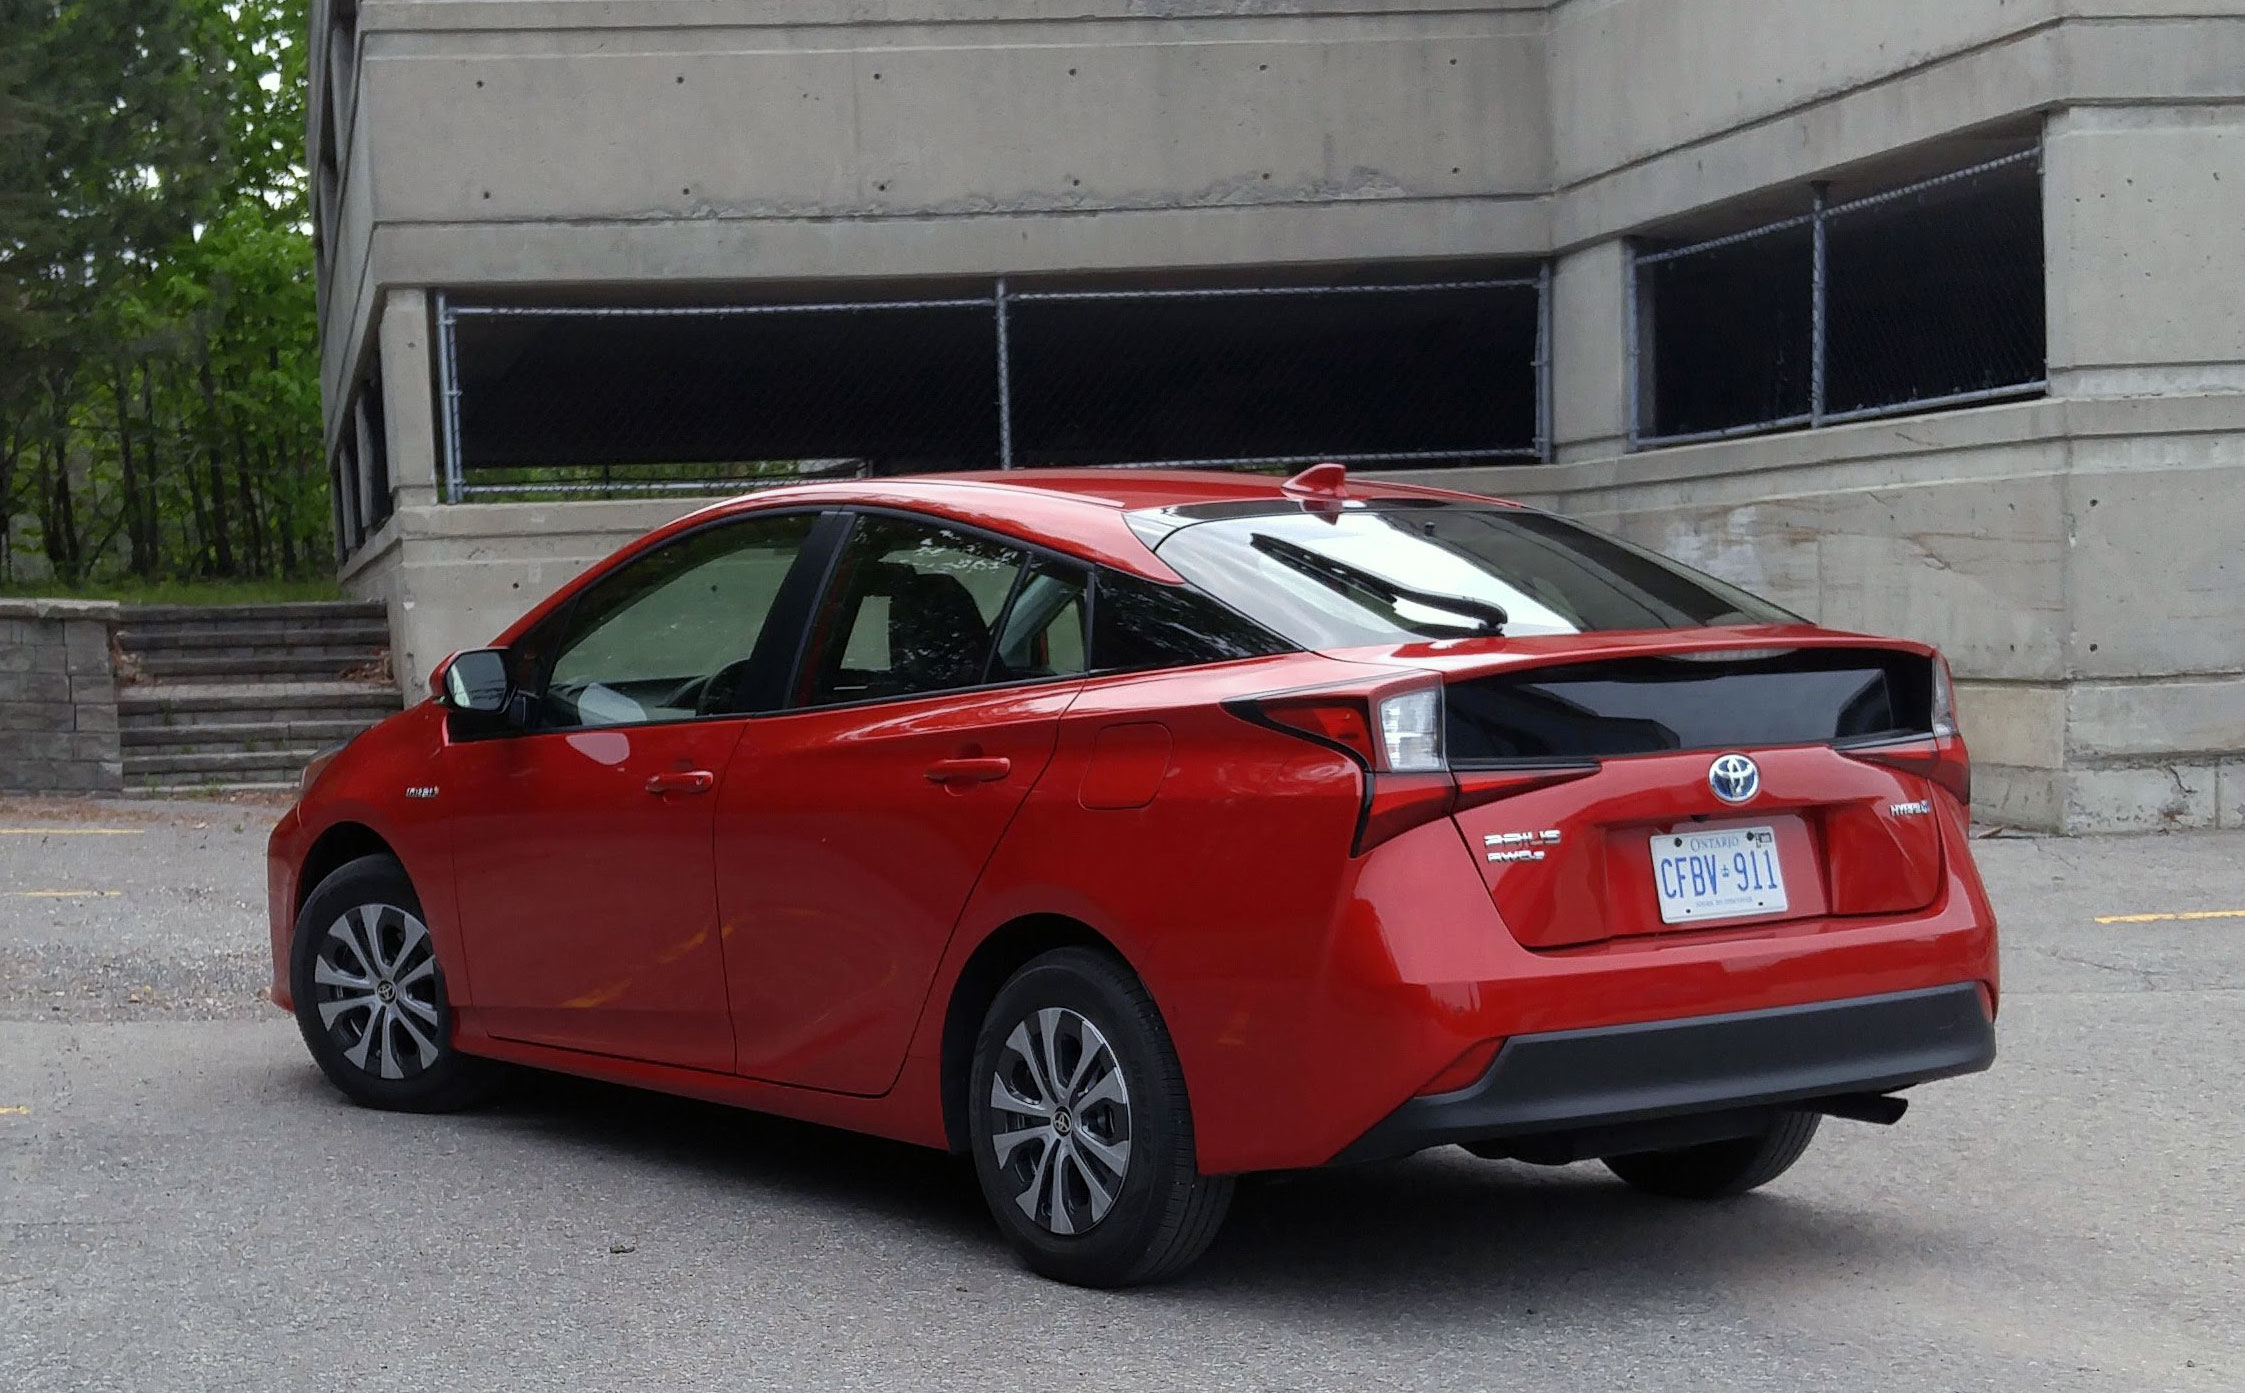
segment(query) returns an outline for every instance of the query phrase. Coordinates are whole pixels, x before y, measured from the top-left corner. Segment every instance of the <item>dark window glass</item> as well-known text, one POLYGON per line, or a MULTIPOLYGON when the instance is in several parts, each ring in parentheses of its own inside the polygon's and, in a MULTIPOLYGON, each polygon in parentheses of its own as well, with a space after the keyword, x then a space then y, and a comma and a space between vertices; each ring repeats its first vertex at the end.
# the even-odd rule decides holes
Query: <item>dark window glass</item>
POLYGON ((2043 192, 2038 165, 2030 160, 1880 191, 1850 182, 1825 213, 1826 256, 1822 286, 1815 277, 1815 232, 1807 189, 1800 190, 1789 222, 1768 223, 1731 240, 1680 246, 1643 242, 1636 286, 1639 337, 1650 359, 1641 398, 1643 434, 1652 439, 1791 426, 1902 407, 2033 391, 2046 376, 2043 192), (1816 296, 1823 295, 1823 401, 1814 399, 1816 296))
POLYGON ((1640 273, 1641 332, 1648 340, 1654 368, 1645 432, 1658 437, 1746 427, 1806 416, 1811 406, 1812 233, 1806 226, 1793 228, 1645 266, 1640 273))
POLYGON ((1304 647, 1323 648, 1389 644, 1417 639, 1797 622, 1797 617, 1725 583, 1700 575, 1641 548, 1553 516, 1526 510, 1456 506, 1396 506, 1313 512, 1296 509, 1196 523, 1172 532, 1159 546, 1159 556, 1195 586, 1304 647))
POLYGON ((1174 668, 1291 651, 1292 645, 1221 604, 1185 586, 1161 585, 1116 571, 1102 570, 1098 577, 1094 616, 1092 667, 1104 671, 1174 668))
MULTIPOLYGON (((463 315, 455 332, 460 392, 460 448, 469 482, 485 485, 569 482, 592 488, 639 479, 741 479, 991 467, 999 453, 994 315, 989 308, 969 305, 755 314, 463 315)), ((882 300, 908 300, 923 290, 894 286, 882 300)))
POLYGON ((933 522, 878 516, 857 517, 813 625, 810 659, 799 682, 799 705, 822 705, 946 691, 982 685, 991 659, 994 629, 1029 559, 1028 554, 933 522))
POLYGON ((1531 455, 1535 449, 1537 293, 1532 282, 1497 287, 1426 289, 1398 286, 1341 294, 1317 293, 1014 301, 1009 306, 1014 459, 1031 466, 1432 451, 1494 458, 1497 451, 1531 455))
POLYGON ((584 590, 553 625, 543 626, 515 647, 516 680, 530 682, 551 653, 550 672, 540 699, 539 724, 551 729, 677 720, 730 711, 712 698, 735 689, 751 659, 775 599, 816 519, 807 513, 735 522, 697 531, 623 565, 584 590))
POLYGON ((2045 377, 2045 306, 2041 182, 2031 163, 1846 212, 1830 220, 1828 411, 1844 412, 2032 383, 2045 377))
POLYGON ((1034 565, 1019 585, 999 626, 988 678, 992 682, 1021 681, 1082 674, 1087 670, 1086 598, 1087 580, 1081 569, 1058 562, 1041 560, 1034 565))
POLYGON ((1739 656, 1632 658, 1507 673, 1450 684, 1445 688, 1449 755, 1457 764, 1524 759, 1619 756, 1667 751, 1881 739, 1931 731, 1931 666, 1923 657, 1901 652, 1807 648, 1739 656))

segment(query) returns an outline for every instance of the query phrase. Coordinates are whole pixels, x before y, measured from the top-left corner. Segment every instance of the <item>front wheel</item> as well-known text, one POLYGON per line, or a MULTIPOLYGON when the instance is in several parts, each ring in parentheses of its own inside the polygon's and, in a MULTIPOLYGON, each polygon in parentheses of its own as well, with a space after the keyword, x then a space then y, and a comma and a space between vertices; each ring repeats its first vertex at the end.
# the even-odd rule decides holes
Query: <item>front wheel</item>
POLYGON ((1781 1111, 1761 1134, 1662 1151, 1606 1157, 1603 1163, 1622 1180, 1642 1191, 1671 1198, 1712 1199, 1741 1194, 1772 1181, 1791 1167, 1806 1149, 1818 1130, 1821 1115, 1810 1112, 1781 1111))
POLYGON ((402 865, 387 855, 372 855, 353 860, 331 873, 309 896, 297 922, 291 962, 291 987, 297 1020, 311 1055, 333 1084, 356 1103, 381 1109, 421 1112, 451 1111, 483 1101, 494 1089, 500 1066, 456 1052, 451 1042, 451 1014, 443 974, 416 895, 402 865))
POLYGON ((1111 956, 1071 947, 1046 954, 1026 965, 1003 987, 984 1019, 969 1077, 973 1160, 980 1187, 1001 1230, 1029 1267, 1043 1275, 1077 1285, 1108 1288, 1158 1281, 1182 1272, 1212 1241, 1231 1200, 1232 1178, 1202 1176, 1197 1169, 1191 1114, 1180 1065, 1158 1012, 1142 984, 1111 956))

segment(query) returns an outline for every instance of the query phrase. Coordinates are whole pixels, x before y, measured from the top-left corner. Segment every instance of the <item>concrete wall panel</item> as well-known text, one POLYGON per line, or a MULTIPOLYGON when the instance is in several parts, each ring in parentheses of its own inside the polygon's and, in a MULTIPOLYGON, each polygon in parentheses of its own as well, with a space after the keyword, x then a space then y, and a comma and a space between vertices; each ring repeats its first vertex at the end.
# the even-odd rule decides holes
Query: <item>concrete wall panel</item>
POLYGON ((1572 0, 1554 11, 1551 44, 1556 171, 1567 185, 2046 24, 2058 15, 2058 0, 1789 0, 1572 0))
POLYGON ((2074 531, 2069 594, 2074 615, 2073 672, 2087 677, 2245 672, 2245 558, 2241 558, 2240 539, 2245 530, 2245 459, 2204 465, 2206 454, 2245 455, 2245 435, 2218 438, 2078 443, 2077 454, 2093 459, 2110 453, 2166 452, 2172 467, 2078 474, 2070 486, 2074 531))
MULTIPOLYGON (((2245 276, 2239 275, 2238 228, 2245 225, 2245 105, 2197 108, 2079 109, 2052 123, 2046 149, 2051 364, 2057 372, 2143 366, 2178 367, 2207 363, 2245 364, 2245 276)), ((2234 82, 2245 82, 2245 52, 2240 52, 2234 82)))
POLYGON ((2220 762, 2217 768, 2216 801, 2216 826, 2226 829, 2245 828, 2245 759, 2228 759, 2220 762))
POLYGON ((1807 616, 1822 612, 1822 500, 1798 498, 1717 508, 1651 508, 1617 513, 1604 525, 1637 542, 1807 616))
POLYGON ((376 229, 373 193, 375 177, 367 141, 352 142, 336 224, 323 231, 333 249, 327 292, 326 312, 321 323, 321 379, 328 445, 332 448, 341 425, 349 381, 371 336, 377 296, 377 277, 373 274, 372 247, 376 229))
POLYGON ((1900 490, 1873 490, 1830 497, 1819 512, 1820 621, 1837 627, 1920 638, 1938 644, 1962 672, 1983 677, 2050 679, 2062 675, 2067 618, 2063 568, 2065 556, 2062 490, 2055 476, 1991 483, 1962 481, 1900 490))
POLYGON ((427 293, 407 288, 390 292, 385 298, 379 330, 388 472, 396 506, 435 503, 441 435, 437 415, 430 312, 427 293))
POLYGON ((1514 16, 1398 20, 1276 18, 1203 36, 1193 24, 1015 26, 987 38, 972 24, 916 36, 721 29, 608 33, 594 46, 541 35, 371 40, 361 97, 384 160, 381 216, 412 221, 579 219, 868 217, 1428 198, 1543 191, 1548 145, 1541 34, 1514 16))
POLYGON ((2205 680, 2076 684, 2068 693, 2066 730, 2070 753, 2092 760, 2166 758, 2180 753, 2245 751, 2245 676, 2205 680))
POLYGON ((1403 202, 1302 203, 1114 211, 1087 218, 1026 212, 896 219, 657 219, 583 227, 567 223, 387 224, 375 234, 376 278, 387 285, 597 287, 612 294, 615 285, 716 283, 728 295, 762 281, 961 276, 1173 267, 1225 267, 1539 255, 1548 240, 1549 203, 1539 199, 1489 197, 1403 202))
POLYGON ((1616 239, 1558 259, 1553 273, 1553 431, 1560 461, 1621 454, 1627 434, 1626 265, 1622 244, 1616 239))
POLYGON ((423 691, 429 671, 450 652, 485 645, 530 608, 591 565, 650 530, 704 504, 708 499, 664 499, 630 501, 441 505, 401 509, 376 543, 360 554, 342 576, 345 590, 355 598, 388 602, 396 673, 408 697, 423 691))
POLYGON ((2066 802, 2066 777, 2060 770, 2041 768, 2021 768, 1988 764, 1975 756, 1972 812, 1975 821, 1999 826, 2056 831, 2063 826, 2066 802))
POLYGON ((2190 761, 2143 767, 2073 770, 2064 775, 2065 804, 2058 830, 2073 832, 2150 832, 2210 828, 2216 825, 2217 764, 2211 761, 2190 761))
POLYGON ((2057 769, 2065 763, 2065 725, 2067 690, 2062 684, 1986 683, 1959 680, 1956 692, 1959 721, 1976 764, 2026 768, 2057 769))

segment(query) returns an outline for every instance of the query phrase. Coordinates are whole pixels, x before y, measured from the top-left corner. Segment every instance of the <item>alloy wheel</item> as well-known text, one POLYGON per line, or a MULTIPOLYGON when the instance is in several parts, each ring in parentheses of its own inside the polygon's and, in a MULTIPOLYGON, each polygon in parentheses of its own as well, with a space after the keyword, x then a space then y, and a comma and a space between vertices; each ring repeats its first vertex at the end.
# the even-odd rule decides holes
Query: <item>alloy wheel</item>
POLYGON ((1096 1026, 1077 1011, 1044 1007, 1015 1025, 1008 1034, 990 1082, 990 1137, 998 1168, 1014 1191, 1013 1202, 1033 1223, 1056 1235, 1078 1235, 1098 1225, 1113 1207, 1130 1165, 1131 1115, 1127 1081, 1116 1053, 1096 1026))
POLYGON ((370 904, 347 909, 325 931, 312 966, 315 1001, 320 1020, 344 1060, 370 1076, 396 1081, 415 1077, 436 1063, 442 1052, 442 1023, 436 957, 426 926, 413 914, 391 904, 370 904))

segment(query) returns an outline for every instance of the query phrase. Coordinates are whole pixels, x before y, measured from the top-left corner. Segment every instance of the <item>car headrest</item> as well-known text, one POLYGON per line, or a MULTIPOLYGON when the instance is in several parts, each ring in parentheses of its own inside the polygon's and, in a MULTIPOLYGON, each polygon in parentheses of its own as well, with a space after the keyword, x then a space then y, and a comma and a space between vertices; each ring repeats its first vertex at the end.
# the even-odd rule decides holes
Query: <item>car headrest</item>
POLYGON ((980 683, 991 634, 970 591, 956 576, 907 571, 909 579, 897 579, 889 593, 888 634, 891 671, 914 690, 935 690, 976 685, 980 683))

